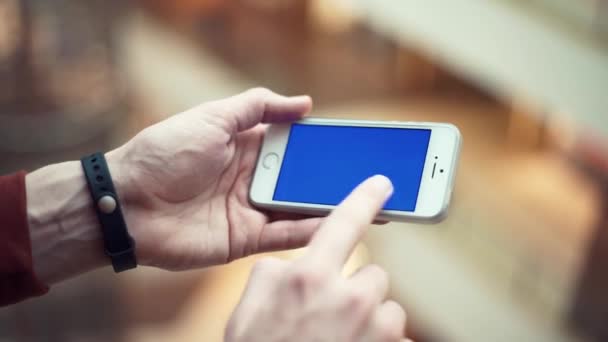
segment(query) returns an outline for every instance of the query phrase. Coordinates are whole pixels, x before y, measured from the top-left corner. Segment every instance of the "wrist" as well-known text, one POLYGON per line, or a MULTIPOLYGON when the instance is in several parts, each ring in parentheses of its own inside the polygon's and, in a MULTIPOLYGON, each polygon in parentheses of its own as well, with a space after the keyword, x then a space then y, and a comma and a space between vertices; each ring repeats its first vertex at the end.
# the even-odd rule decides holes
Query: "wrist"
POLYGON ((115 189, 119 197, 120 203, 123 208, 128 205, 127 202, 133 201, 134 193, 129 187, 130 182, 127 180, 129 168, 125 152, 123 147, 108 152, 104 154, 112 180, 115 189))
POLYGON ((156 266, 152 256, 158 253, 157 245, 158 241, 153 234, 150 234, 150 229, 149 222, 142 222, 142 219, 154 214, 155 206, 154 200, 148 194, 145 188, 142 188, 138 180, 142 178, 142 174, 137 171, 141 169, 136 166, 140 161, 138 157, 142 155, 135 152, 132 143, 128 143, 105 154, 106 159, 120 203, 124 217, 129 233, 135 242, 135 249, 138 265, 156 266))
POLYGON ((26 176, 27 212, 34 266, 38 278, 48 285, 108 264, 108 259, 104 253, 103 238, 98 220, 94 211, 92 202, 80 162, 76 161, 72 161, 44 167, 26 176))
POLYGON ((142 198, 142 192, 137 190, 136 183, 130 179, 133 168, 129 160, 128 145, 123 146, 109 152, 104 155, 120 205, 127 228, 129 234, 135 242, 135 252, 137 256, 138 265, 142 260, 138 252, 139 248, 138 242, 142 239, 141 233, 137 230, 136 213, 142 205, 144 201, 142 198))

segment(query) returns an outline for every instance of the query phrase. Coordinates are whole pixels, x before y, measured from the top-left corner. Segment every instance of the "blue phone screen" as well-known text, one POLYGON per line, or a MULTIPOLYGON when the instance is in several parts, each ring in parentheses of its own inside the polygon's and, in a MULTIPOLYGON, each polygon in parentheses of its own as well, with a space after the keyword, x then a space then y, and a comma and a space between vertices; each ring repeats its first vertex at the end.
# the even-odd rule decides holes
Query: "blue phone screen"
POLYGON ((386 175, 394 184, 394 194, 383 208, 388 210, 415 211, 420 185, 431 133, 429 129, 410 129, 293 124, 290 133, 273 200, 314 204, 337 205, 357 185, 368 177, 378 174, 386 175))

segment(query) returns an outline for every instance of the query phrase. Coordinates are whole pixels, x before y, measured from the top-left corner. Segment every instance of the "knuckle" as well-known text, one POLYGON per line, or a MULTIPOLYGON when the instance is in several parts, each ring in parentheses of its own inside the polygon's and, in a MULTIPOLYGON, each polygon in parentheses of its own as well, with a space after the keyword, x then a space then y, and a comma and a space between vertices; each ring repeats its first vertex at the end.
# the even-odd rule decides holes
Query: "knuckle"
POLYGON ((344 309, 348 312, 356 313, 361 314, 366 314, 372 311, 373 305, 373 300, 370 295, 359 289, 355 288, 348 291, 346 291, 344 301, 344 309))
POLYGON ((317 269, 310 267, 300 267, 295 269, 291 272, 287 278, 289 288, 296 291, 301 293, 305 293, 309 290, 318 288, 322 285, 326 278, 325 274, 321 271, 317 269))

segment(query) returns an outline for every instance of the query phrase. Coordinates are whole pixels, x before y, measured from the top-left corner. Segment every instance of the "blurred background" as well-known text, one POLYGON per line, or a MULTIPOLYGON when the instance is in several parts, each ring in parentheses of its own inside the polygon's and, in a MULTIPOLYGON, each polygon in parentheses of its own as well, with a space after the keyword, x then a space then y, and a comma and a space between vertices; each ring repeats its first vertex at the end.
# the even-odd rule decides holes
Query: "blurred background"
MULTIPOLYGON (((372 261, 386 267, 391 277, 391 296, 407 307, 409 336, 419 342, 464 341, 608 341, 608 123, 608 1, 604 0, 238 0, 114 1, 92 0, 0 0, 0 174, 22 169, 33 170, 48 163, 77 158, 89 152, 114 148, 144 127, 201 102, 229 96, 253 86, 264 86, 285 94, 312 94, 316 116, 384 120, 423 120, 455 123, 463 133, 464 147, 451 210, 447 221, 435 226, 396 223, 372 229, 351 260, 349 269, 372 261)), ((255 256, 220 267, 177 274, 144 268, 116 276, 107 268, 53 287, 49 295, 0 310, 0 341, 221 341, 227 317, 237 301, 255 256)))

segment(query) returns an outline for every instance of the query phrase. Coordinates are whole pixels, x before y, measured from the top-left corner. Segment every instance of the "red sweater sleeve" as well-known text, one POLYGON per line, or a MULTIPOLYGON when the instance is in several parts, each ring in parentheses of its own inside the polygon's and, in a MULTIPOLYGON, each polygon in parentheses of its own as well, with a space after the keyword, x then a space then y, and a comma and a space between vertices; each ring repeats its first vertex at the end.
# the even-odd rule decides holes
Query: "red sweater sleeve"
POLYGON ((44 294, 48 291, 48 287, 41 283, 34 275, 31 247, 26 209, 25 171, 0 177, 0 306, 12 304, 33 296, 38 296, 44 294))

